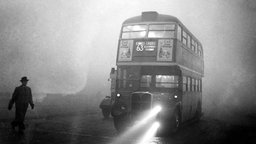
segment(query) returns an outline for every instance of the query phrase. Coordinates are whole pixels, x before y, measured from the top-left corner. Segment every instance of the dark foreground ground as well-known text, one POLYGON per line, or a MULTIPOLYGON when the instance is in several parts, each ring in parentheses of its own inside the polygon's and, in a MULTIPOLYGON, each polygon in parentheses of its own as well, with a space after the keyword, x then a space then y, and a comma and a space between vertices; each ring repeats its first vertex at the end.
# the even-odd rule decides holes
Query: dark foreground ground
MULTIPOLYGON (((92 113, 87 112, 69 116, 59 116, 44 118, 35 118, 26 120, 26 125, 27 127, 24 134, 19 134, 11 129, 8 120, 0 120, 0 144, 71 144, 114 144, 118 143, 123 144, 135 144, 140 137, 138 135, 129 137, 117 134, 113 127, 112 119, 103 119, 100 111, 92 113)), ((177 134, 171 136, 155 137, 150 138, 148 143, 153 144, 234 144, 238 143, 243 144, 256 144, 256 117, 253 115, 248 115, 243 120, 230 123, 207 117, 203 117, 199 122, 195 123, 193 122, 184 126, 177 134)))

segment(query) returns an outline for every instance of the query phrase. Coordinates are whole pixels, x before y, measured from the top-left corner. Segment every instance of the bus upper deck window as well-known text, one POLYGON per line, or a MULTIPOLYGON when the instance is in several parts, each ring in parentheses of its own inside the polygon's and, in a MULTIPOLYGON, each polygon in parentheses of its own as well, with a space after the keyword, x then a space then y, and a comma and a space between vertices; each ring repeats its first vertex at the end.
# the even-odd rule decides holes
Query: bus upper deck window
POLYGON ((163 30, 164 31, 175 30, 175 25, 173 24, 166 25, 162 25, 158 24, 160 25, 151 25, 149 26, 149 30, 163 30))
POLYGON ((124 26, 123 28, 123 32, 127 32, 138 31, 146 31, 147 29, 147 25, 131 25, 129 26, 124 26))
POLYGON ((123 26, 122 30, 122 34, 121 37, 125 39, 134 38, 144 38, 146 36, 147 30, 147 25, 129 25, 127 26, 123 26))
POLYGON ((156 25, 149 25, 149 30, 148 37, 151 38, 174 38, 175 26, 174 24, 163 25, 159 25, 160 24, 156 25))
POLYGON ((146 31, 142 31, 140 32, 123 32, 122 34, 122 38, 126 39, 133 38, 144 38, 146 35, 146 31))
POLYGON ((177 31, 177 39, 181 41, 182 41, 182 30, 180 26, 178 24, 177 31))
POLYGON ((174 38, 174 31, 149 31, 148 37, 151 38, 174 38))

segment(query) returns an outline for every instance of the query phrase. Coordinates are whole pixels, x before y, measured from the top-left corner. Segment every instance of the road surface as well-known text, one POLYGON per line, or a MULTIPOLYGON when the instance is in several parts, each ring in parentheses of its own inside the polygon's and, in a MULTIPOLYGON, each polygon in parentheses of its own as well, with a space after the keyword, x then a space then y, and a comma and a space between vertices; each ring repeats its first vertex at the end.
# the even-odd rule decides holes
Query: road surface
MULTIPOLYGON (((137 135, 127 136, 127 134, 119 134, 114 130, 112 119, 104 119, 99 111, 95 112, 86 112, 74 115, 64 116, 54 116, 46 118, 42 118, 26 119, 26 129, 23 135, 12 130, 8 121, 6 120, 2 120, 0 126, 0 144, 72 144, 114 144, 118 143, 123 144, 136 144, 140 140, 142 135, 137 135)), ((181 130, 174 135, 170 136, 155 136, 148 139, 147 143, 154 144, 227 144, 231 143, 252 144, 256 144, 256 116, 247 116, 245 121, 231 124, 227 122, 207 117, 203 117, 199 122, 192 122, 183 126, 181 130)))

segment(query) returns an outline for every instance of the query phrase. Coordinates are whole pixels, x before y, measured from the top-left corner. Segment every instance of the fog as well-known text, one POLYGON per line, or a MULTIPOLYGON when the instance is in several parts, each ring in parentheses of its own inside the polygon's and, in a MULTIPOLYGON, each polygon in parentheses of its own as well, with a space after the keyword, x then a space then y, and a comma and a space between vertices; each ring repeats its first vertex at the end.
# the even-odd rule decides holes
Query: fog
POLYGON ((252 0, 206 0, 143 0, 139 1, 121 0, 85 0, 87 1, 75 0, 71 1, 65 0, 58 0, 54 1, 48 0, 16 0, 10 1, 0 0, 0 78, 1 82, 0 87, 0 91, 5 92, 12 92, 15 86, 18 86, 20 78, 25 75, 30 79, 29 84, 34 93, 66 93, 70 94, 79 93, 84 93, 89 95, 93 95, 96 99, 100 99, 105 95, 109 94, 109 82, 107 81, 111 67, 115 66, 116 55, 118 38, 122 22, 129 17, 140 15, 142 11, 158 11, 158 13, 172 15, 178 18, 203 44, 205 65, 205 76, 203 80, 203 107, 205 112, 210 115, 222 112, 222 114, 238 112, 254 112, 256 105, 255 59, 256 31, 255 27, 256 23, 256 2, 252 0))

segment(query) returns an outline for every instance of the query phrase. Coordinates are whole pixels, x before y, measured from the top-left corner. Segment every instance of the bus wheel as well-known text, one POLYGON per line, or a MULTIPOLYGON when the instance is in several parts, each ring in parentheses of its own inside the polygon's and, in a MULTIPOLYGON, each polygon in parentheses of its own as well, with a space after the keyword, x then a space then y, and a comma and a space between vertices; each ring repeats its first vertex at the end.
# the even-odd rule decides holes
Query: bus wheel
POLYGON ((106 117, 106 119, 109 118, 111 110, 107 109, 102 109, 102 113, 105 119, 106 117))

